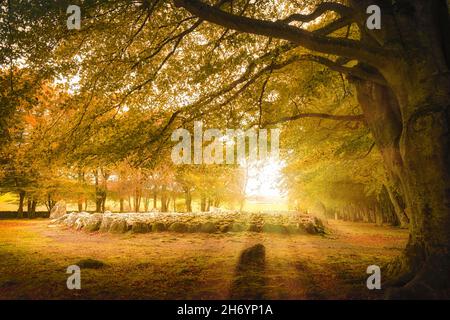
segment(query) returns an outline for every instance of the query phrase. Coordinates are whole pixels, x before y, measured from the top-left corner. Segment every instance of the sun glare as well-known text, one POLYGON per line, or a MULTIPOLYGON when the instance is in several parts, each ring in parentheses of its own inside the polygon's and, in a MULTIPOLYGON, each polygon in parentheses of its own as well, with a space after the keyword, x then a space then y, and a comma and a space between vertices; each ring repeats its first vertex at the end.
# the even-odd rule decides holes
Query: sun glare
POLYGON ((283 162, 269 158, 268 160, 260 161, 248 165, 247 175, 246 194, 248 196, 254 196, 272 198, 282 198, 284 195, 280 188, 281 174, 281 170, 283 166, 283 162))

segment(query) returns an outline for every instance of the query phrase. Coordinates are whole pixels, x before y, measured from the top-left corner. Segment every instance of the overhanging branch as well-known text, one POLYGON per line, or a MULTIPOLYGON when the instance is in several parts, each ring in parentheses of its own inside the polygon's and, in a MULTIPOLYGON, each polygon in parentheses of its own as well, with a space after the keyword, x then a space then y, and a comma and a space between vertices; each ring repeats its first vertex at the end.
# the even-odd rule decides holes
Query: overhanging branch
POLYGON ((219 25, 223 27, 236 30, 242 32, 271 37, 286 40, 313 51, 347 57, 353 59, 359 60, 375 66, 383 62, 382 56, 386 56, 386 52, 382 48, 375 46, 368 46, 356 40, 328 37, 283 23, 256 19, 237 15, 223 11, 219 8, 208 5, 198 0, 174 0, 176 6, 184 8, 192 14, 202 19, 219 25))
POLYGON ((362 114, 358 115, 336 115, 321 113, 301 113, 303 114, 292 115, 294 116, 283 117, 277 120, 269 122, 266 122, 264 126, 272 125, 296 120, 304 118, 316 118, 333 120, 338 121, 351 121, 362 122, 364 121, 364 117, 362 114))
POLYGON ((303 60, 308 61, 312 61, 323 65, 327 67, 331 70, 342 73, 348 76, 361 79, 368 80, 381 85, 386 86, 387 84, 386 80, 380 75, 375 73, 370 73, 362 69, 357 66, 353 67, 346 67, 338 63, 326 58, 309 54, 299 55, 297 60, 299 61, 303 60))
POLYGON ((346 6, 338 3, 330 2, 325 2, 318 5, 314 11, 310 14, 293 14, 284 19, 280 20, 281 22, 288 23, 296 21, 305 22, 309 22, 314 20, 318 18, 328 11, 332 11, 338 13, 341 17, 353 15, 353 10, 346 6))

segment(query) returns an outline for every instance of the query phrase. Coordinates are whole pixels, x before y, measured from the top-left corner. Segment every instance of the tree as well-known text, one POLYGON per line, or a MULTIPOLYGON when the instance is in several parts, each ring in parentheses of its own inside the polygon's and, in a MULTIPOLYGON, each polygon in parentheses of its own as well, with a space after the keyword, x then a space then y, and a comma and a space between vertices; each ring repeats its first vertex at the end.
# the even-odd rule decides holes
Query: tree
POLYGON ((46 204, 49 211, 54 203, 52 198, 57 185, 61 185, 62 181, 55 170, 56 166, 53 155, 54 147, 50 138, 44 135, 50 133, 54 124, 54 117, 58 112, 56 107, 63 102, 65 96, 57 86, 52 85, 49 81, 42 78, 28 68, 14 68, 9 70, 0 69, 2 88, 0 94, 1 104, 5 109, 5 113, 2 113, 2 131, 0 148, 1 176, 0 186, 7 191, 17 192, 19 197, 18 217, 23 217, 25 197, 29 199, 27 213, 30 218, 34 217, 37 203, 46 204))
POLYGON ((333 60, 319 55, 309 58, 348 75, 349 80, 355 85, 365 120, 373 135, 376 143, 382 154, 392 185, 406 203, 406 213, 411 222, 409 242, 401 266, 401 281, 409 283, 396 293, 403 294, 434 295, 434 291, 450 283, 450 240, 449 147, 448 142, 450 89, 450 50, 448 5, 445 0, 424 1, 416 0, 394 1, 346 1, 346 4, 321 2, 311 14, 294 14, 275 21, 260 18, 246 17, 216 6, 212 6, 196 0, 175 0, 176 5, 185 9, 199 18, 233 30, 285 40, 295 46, 300 46, 314 53, 328 54, 338 58, 333 60), (366 8, 374 3, 382 9, 382 30, 368 30, 365 26, 367 17, 366 8), (313 22, 329 12, 337 13, 338 18, 318 29, 311 31, 295 24, 299 22, 313 22), (353 24, 359 27, 360 39, 352 39, 329 36, 332 32, 353 24), (352 67, 342 64, 350 60, 358 62, 352 67))

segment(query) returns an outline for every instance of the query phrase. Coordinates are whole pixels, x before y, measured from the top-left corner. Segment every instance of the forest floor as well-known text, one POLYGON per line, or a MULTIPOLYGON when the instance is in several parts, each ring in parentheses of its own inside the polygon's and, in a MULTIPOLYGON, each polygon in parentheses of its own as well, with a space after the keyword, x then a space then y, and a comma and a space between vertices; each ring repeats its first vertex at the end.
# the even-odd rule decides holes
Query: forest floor
POLYGON ((239 299, 382 299, 383 290, 368 290, 366 286, 366 268, 370 265, 384 265, 400 253, 407 241, 408 231, 388 226, 377 226, 373 224, 336 221, 330 220, 326 226, 328 231, 326 235, 290 235, 246 232, 213 234, 175 233, 166 232, 141 234, 127 234, 91 233, 59 228, 50 228, 48 219, 30 220, 0 220, 0 299, 227 299, 231 297, 239 299), (239 274, 236 267, 241 251, 256 244, 265 245, 265 264, 255 271, 255 277, 239 274), (94 259, 103 262, 105 266, 98 268, 81 267, 81 290, 67 290, 67 266, 79 263, 82 259, 94 259))

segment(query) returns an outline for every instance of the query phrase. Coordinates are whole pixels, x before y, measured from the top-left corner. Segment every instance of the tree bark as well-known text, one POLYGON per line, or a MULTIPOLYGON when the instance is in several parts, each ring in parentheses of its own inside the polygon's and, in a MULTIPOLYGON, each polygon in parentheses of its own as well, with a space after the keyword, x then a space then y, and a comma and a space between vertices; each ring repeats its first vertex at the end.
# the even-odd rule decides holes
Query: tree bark
POLYGON ((25 191, 21 190, 20 192, 19 190, 19 204, 17 213, 17 217, 19 218, 23 218, 23 214, 24 210, 23 211, 25 196, 26 195, 25 191))
MULTIPOLYGON (((79 168, 78 173, 78 181, 80 185, 83 185, 85 181, 84 177, 84 173, 81 168, 79 168)), ((78 196, 78 211, 81 212, 83 211, 83 195, 81 192, 78 196)))
POLYGON ((166 212, 168 211, 167 202, 167 186, 165 185, 164 184, 161 188, 161 212, 166 212))
POLYGON ((32 203, 30 195, 28 195, 27 200, 27 216, 29 217, 31 210, 32 203))
POLYGON ((34 200, 31 200, 30 208, 28 214, 28 218, 32 219, 36 217, 36 211, 37 201, 33 199, 34 200))
POLYGON ((120 204, 120 208, 119 210, 122 214, 124 211, 124 199, 122 198, 120 198, 119 202, 120 204))
POLYGON ((383 222, 389 223, 394 226, 399 226, 400 224, 396 211, 392 202, 386 186, 384 184, 378 196, 378 198, 379 208, 383 217, 383 222))
POLYGON ((206 196, 202 195, 201 198, 200 204, 201 208, 201 211, 204 212, 206 211, 206 196))
POLYGON ((147 212, 148 212, 149 206, 149 198, 146 196, 144 199, 144 211, 147 212))
POLYGON ((157 209, 157 189, 155 186, 153 189, 153 209, 157 209))
POLYGON ((190 189, 187 186, 185 189, 184 187, 185 198, 185 202, 186 212, 192 212, 192 198, 190 189))

